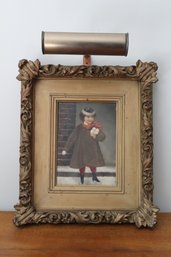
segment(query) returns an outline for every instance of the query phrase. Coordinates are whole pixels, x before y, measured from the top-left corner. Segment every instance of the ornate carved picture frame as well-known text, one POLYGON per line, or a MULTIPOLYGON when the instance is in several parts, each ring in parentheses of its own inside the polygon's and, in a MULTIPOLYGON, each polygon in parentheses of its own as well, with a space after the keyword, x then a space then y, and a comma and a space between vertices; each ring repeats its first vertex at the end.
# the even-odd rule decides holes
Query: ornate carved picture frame
POLYGON ((21 83, 21 134, 20 157, 20 181, 19 202, 15 207, 16 211, 14 219, 16 226, 28 224, 49 223, 57 224, 62 223, 112 223, 135 223, 137 227, 153 227, 156 223, 157 207, 153 205, 153 138, 152 115, 152 84, 157 81, 156 73, 157 65, 153 62, 148 62, 137 61, 136 66, 81 66, 41 65, 39 60, 33 61, 24 60, 19 61, 19 74, 17 78, 21 83))

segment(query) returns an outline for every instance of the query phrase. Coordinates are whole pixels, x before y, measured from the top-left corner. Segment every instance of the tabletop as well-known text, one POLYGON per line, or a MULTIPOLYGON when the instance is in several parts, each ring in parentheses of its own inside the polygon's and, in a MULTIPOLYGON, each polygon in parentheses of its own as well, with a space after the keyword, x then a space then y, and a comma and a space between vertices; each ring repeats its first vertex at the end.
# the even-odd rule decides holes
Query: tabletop
POLYGON ((135 225, 128 224, 116 225, 108 225, 104 224, 94 225, 76 225, 78 224, 66 225, 62 224, 58 225, 43 224, 39 225, 31 225, 23 227, 16 227, 12 221, 14 214, 13 212, 0 212, 0 256, 25 257, 75 257, 106 257, 110 256, 127 257, 171 257, 171 213, 158 213, 158 223, 153 229, 145 228, 138 229, 135 225))

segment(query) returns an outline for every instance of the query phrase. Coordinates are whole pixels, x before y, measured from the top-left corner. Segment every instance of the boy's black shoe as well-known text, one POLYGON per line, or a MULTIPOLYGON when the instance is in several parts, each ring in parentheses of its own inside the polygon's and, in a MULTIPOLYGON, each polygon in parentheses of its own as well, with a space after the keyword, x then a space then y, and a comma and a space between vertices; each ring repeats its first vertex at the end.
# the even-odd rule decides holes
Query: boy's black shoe
POLYGON ((92 180, 98 182, 99 182, 101 181, 97 178, 96 173, 93 172, 92 175, 92 180))
POLYGON ((84 174, 80 174, 81 184, 84 184, 84 174))

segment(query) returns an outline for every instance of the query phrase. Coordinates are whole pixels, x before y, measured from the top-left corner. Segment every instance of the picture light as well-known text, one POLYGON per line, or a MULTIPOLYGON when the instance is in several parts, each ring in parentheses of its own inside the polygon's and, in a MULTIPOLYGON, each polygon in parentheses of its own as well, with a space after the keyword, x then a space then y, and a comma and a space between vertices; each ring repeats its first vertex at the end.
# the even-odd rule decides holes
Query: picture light
POLYGON ((42 50, 43 54, 64 54, 87 55, 110 55, 123 56, 127 56, 128 52, 129 38, 129 33, 83 33, 61 32, 42 32, 42 50))

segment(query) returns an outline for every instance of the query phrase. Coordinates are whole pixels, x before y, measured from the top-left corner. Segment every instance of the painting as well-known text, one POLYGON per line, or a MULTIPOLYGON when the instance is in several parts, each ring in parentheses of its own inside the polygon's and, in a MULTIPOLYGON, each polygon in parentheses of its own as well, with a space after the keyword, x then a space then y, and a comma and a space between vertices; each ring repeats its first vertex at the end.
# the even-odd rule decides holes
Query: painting
POLYGON ((74 102, 57 102, 57 118, 58 122, 57 133, 57 184, 62 185, 70 184, 73 185, 108 185, 115 186, 116 181, 115 176, 116 178, 116 103, 112 103, 74 102))

